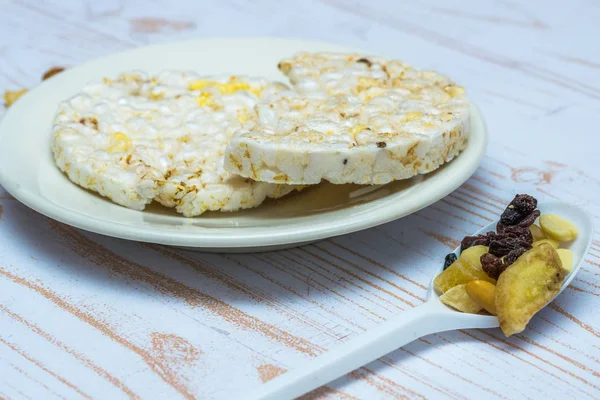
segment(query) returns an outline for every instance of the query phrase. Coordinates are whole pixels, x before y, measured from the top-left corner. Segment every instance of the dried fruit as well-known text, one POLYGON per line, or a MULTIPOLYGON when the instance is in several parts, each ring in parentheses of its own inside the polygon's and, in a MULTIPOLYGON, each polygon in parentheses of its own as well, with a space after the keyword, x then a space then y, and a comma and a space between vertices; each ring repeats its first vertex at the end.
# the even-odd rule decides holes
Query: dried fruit
POLYGON ((45 72, 42 77, 42 80, 44 80, 48 79, 53 76, 63 71, 64 71, 65 68, 63 67, 52 67, 52 68, 45 72))
POLYGON ((460 257, 464 259, 477 268, 481 268, 481 262, 480 260, 481 256, 489 251, 489 247, 481 245, 476 245, 478 246, 473 246, 467 249, 461 253, 460 257))
POLYGON ((521 222, 519 222, 518 226, 523 227, 528 227, 533 224, 534 224, 537 218, 540 217, 541 213, 539 210, 536 210, 526 216, 521 222))
POLYGON ((488 252, 498 257, 501 257, 509 254, 511 251, 522 248, 529 249, 531 248, 531 244, 525 241, 509 237, 505 237, 498 240, 494 240, 490 243, 488 252))
POLYGON ((503 222, 499 221, 498 221, 496 225, 496 232, 500 233, 504 231, 505 230, 507 226, 501 223, 503 222))
POLYGON ((4 97, 5 107, 7 108, 11 106, 13 104, 23 95, 27 92, 27 89, 21 89, 23 90, 11 91, 5 91, 4 93, 4 97))
POLYGON ((470 298, 482 308, 491 314, 496 316, 495 296, 496 286, 489 282, 481 280, 477 280, 469 282, 465 285, 466 291, 470 298))
POLYGON ((545 243, 551 245, 553 248, 558 249, 559 245, 559 242, 555 240, 551 239, 541 239, 541 240, 533 242, 532 246, 535 247, 537 247, 545 243))
POLYGON ((500 258, 497 257, 490 253, 482 254, 480 261, 481 261, 483 271, 492 279, 497 279, 500 275, 507 267, 500 258))
POLYGON ((508 237, 518 239, 522 241, 526 242, 530 244, 533 242, 533 237, 530 230, 526 227, 516 226, 509 226, 504 229, 504 231, 498 234, 497 237, 504 238, 508 237))
POLYGON ((439 297, 442 302, 463 312, 476 313, 483 309, 493 315, 497 315, 500 326, 506 337, 523 331, 531 318, 549 302, 559 292, 565 275, 571 273, 573 268, 573 253, 567 249, 558 249, 559 241, 573 240, 577 235, 577 226, 555 215, 545 215, 540 218, 540 226, 534 224, 541 212, 537 209, 537 199, 527 195, 517 195, 503 213, 496 227, 497 231, 464 238, 461 243, 461 253, 457 260, 454 254, 447 255, 445 262, 445 270, 434 279, 434 286, 437 292, 444 293, 439 297))
POLYGON ((511 203, 518 210, 524 214, 529 214, 534 211, 537 207, 537 200, 533 197, 529 195, 525 194, 517 194, 511 203))
POLYGON ((445 270, 453 263, 457 260, 457 257, 455 253, 451 253, 447 254, 444 261, 444 265, 443 269, 445 270))
POLYGON ((577 227, 572 222, 568 221, 557 215, 551 214, 546 214, 539 218, 542 231, 551 238, 560 241, 569 241, 573 240, 577 237, 578 231, 577 227))
POLYGON ((503 260, 505 267, 507 267, 512 264, 523 254, 531 248, 531 247, 527 248, 523 247, 513 250, 504 257, 503 260))
MULTIPOLYGON (((15 91, 4 91, 4 99, 5 107, 8 108, 15 102, 24 94, 29 90, 27 89, 23 89, 15 91)), ((58 73, 62 72, 65 69, 61 67, 54 67, 49 70, 42 75, 42 80, 45 80, 58 73)))
POLYGON ((458 285, 466 283, 472 280, 486 280, 495 283, 495 279, 490 278, 482 269, 471 264, 460 256, 453 264, 435 278, 433 283, 435 288, 438 293, 443 293, 458 285))
POLYGON ((477 313, 483 308, 479 304, 470 297, 467 293, 465 284, 461 284, 453 287, 446 292, 439 298, 441 302, 454 308, 460 311, 467 313, 477 313))
POLYGON ((531 244, 534 240, 528 227, 514 226, 503 226, 501 231, 497 233, 495 232, 488 232, 484 235, 480 234, 475 236, 466 236, 461 243, 461 250, 462 252, 471 247, 481 245, 486 246, 490 246, 493 241, 511 240, 512 241, 517 240, 531 244))
POLYGON ((517 194, 515 197, 507 207, 501 216, 500 221, 504 226, 516 225, 532 213, 537 207, 537 200, 531 196, 524 194, 517 194))
POLYGON ((496 234, 493 232, 489 232, 484 235, 480 234, 475 236, 467 236, 462 240, 461 245, 461 252, 462 252, 469 248, 474 246, 481 245, 488 246, 491 240, 491 236, 496 234))
POLYGON ((556 250, 560 258, 562 265, 562 269, 565 275, 567 275, 572 271, 573 267, 573 254, 571 250, 567 249, 558 249, 556 250))
POLYGON ((509 205, 502 215, 501 214, 500 222, 505 226, 515 225, 523 219, 524 217, 522 214, 513 207, 509 205))
POLYGON ((496 287, 495 303, 500 326, 505 335, 509 336, 524 330, 529 320, 551 300, 560 290, 564 276, 561 266, 561 262, 558 254, 554 248, 546 243, 528 251, 520 257, 500 275, 496 287))
POLYGON ((538 225, 533 224, 529 226, 529 229, 533 239, 533 241, 537 241, 540 240, 545 239, 548 237, 546 235, 538 225))

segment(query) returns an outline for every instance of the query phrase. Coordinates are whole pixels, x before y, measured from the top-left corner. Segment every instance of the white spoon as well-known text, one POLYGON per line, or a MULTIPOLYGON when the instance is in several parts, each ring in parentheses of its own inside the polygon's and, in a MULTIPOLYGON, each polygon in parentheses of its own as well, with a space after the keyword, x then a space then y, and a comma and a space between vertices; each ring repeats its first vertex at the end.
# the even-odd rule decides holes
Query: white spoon
MULTIPOLYGON (((253 398, 264 400, 280 400, 296 398, 346 374, 402 346, 428 334, 458 329, 487 328, 499 327, 498 317, 463 313, 452 309, 441 303, 433 287, 433 279, 443 270, 443 259, 439 259, 439 265, 434 274, 427 295, 427 301, 421 305, 398 314, 355 338, 335 347, 326 353, 310 361, 263 384, 253 398)), ((567 247, 573 251, 573 271, 564 279, 561 292, 567 287, 579 270, 582 261, 590 246, 593 232, 593 224, 591 218, 582 210, 575 206, 559 202, 543 202, 538 207, 542 214, 557 214, 574 223, 579 229, 578 237, 567 247)), ((480 230, 476 233, 495 231, 496 221, 480 230)), ((458 247, 454 252, 458 255, 458 247)))

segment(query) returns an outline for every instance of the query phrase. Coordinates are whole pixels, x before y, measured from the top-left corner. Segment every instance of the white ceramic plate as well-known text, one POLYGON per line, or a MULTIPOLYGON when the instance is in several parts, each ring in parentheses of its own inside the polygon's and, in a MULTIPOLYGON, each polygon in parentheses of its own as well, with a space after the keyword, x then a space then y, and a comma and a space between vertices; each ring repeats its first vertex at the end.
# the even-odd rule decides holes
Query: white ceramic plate
POLYGON ((0 184, 16 198, 29 207, 53 219, 86 230, 120 238, 207 250, 230 251, 260 251, 293 246, 372 227, 410 214, 442 198, 457 188, 474 173, 486 149, 487 137, 485 125, 478 110, 473 107, 472 132, 467 149, 454 160, 431 174, 382 186, 332 185, 327 183, 275 201, 268 201, 258 208, 234 213, 206 213, 199 217, 190 219, 157 205, 152 205, 142 212, 131 210, 117 205, 70 182, 54 164, 50 149, 50 132, 53 116, 59 102, 75 94, 87 83, 131 69, 142 69, 154 74, 166 69, 191 69, 203 74, 223 73, 257 75, 286 81, 276 68, 279 60, 298 51, 358 51, 333 44, 296 40, 264 38, 198 40, 148 46, 112 55, 66 71, 39 85, 16 102, 0 123, 0 184))

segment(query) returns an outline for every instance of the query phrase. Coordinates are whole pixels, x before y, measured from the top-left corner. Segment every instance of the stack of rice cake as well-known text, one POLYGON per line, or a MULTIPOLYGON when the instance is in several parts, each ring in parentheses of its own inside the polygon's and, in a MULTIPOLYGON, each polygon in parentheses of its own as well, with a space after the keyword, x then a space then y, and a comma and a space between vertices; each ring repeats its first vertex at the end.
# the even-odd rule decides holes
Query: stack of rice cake
POLYGON ((462 88, 436 72, 416 70, 399 61, 353 54, 316 54, 302 53, 279 63, 279 68, 290 80, 292 87, 260 78, 240 76, 220 76, 202 77, 192 72, 166 71, 153 78, 136 71, 84 87, 81 93, 61 104, 54 120, 52 148, 57 165, 78 185, 93 190, 126 207, 142 211, 149 202, 156 201, 191 218, 207 211, 233 211, 259 206, 267 197, 278 198, 298 189, 326 180, 333 183, 382 184, 429 172, 455 157, 466 145, 469 134, 469 103, 462 88))

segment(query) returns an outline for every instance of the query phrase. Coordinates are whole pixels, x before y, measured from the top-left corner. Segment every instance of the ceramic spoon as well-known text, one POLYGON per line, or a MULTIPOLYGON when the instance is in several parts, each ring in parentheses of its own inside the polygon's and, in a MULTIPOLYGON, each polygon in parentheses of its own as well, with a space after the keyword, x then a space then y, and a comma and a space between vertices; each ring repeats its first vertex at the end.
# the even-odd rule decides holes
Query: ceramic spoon
MULTIPOLYGON (((425 335, 451 330, 479 328, 499 328, 498 317, 464 313, 454 310, 440 302, 439 297, 433 287, 433 280, 443 269, 443 258, 439 262, 440 267, 434 272, 427 294, 427 301, 421 305, 398 314, 358 336, 332 349, 326 353, 289 372, 275 378, 260 387, 259 392, 252 398, 264 400, 279 400, 296 398, 346 374, 392 351, 425 335)), ((567 287, 579 270, 584 256, 588 251, 592 239, 593 227, 591 218, 581 209, 569 204, 558 202, 544 202, 538 207, 542 214, 557 214, 574 223, 579 229, 578 237, 567 247, 573 251, 573 270, 563 281, 561 292, 567 287)), ((497 221, 482 228, 478 233, 494 231, 497 221)), ((459 255, 459 247, 454 252, 459 255)))

